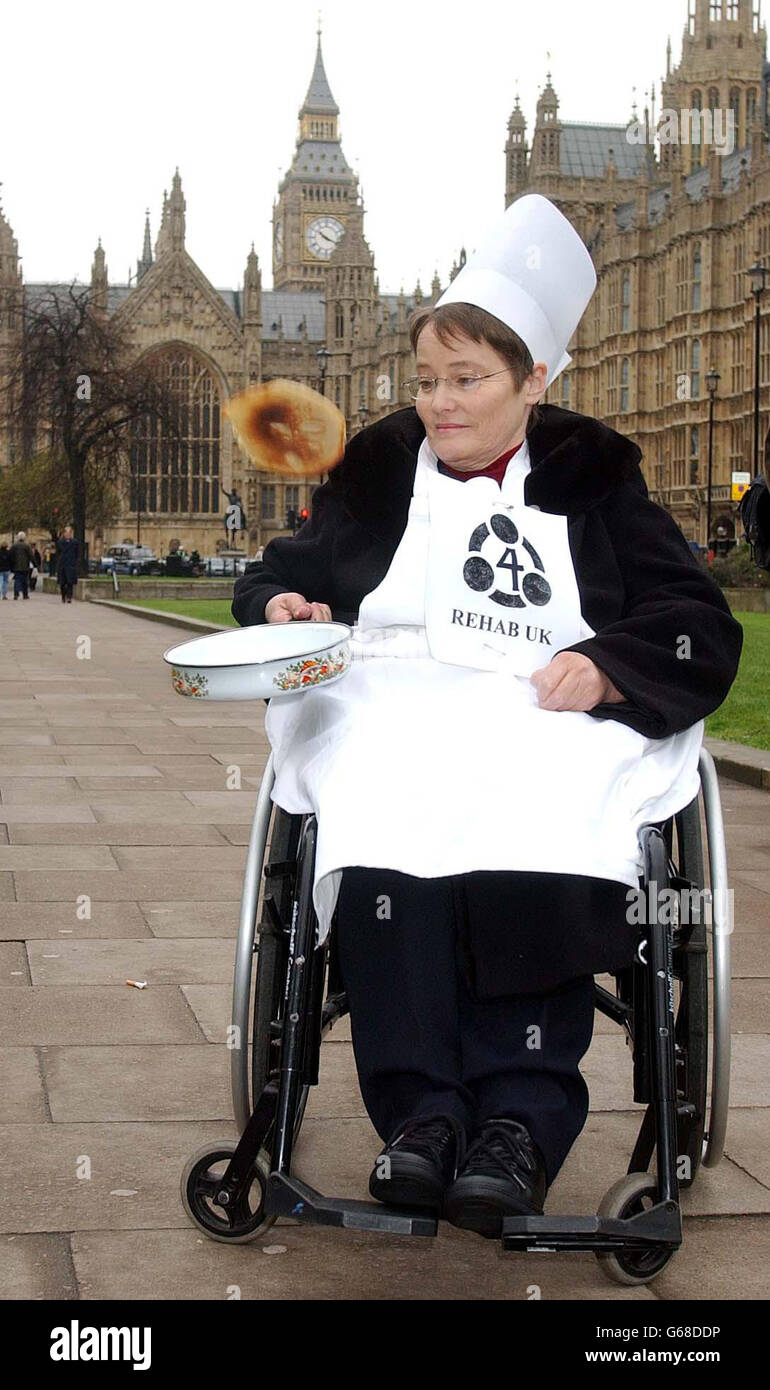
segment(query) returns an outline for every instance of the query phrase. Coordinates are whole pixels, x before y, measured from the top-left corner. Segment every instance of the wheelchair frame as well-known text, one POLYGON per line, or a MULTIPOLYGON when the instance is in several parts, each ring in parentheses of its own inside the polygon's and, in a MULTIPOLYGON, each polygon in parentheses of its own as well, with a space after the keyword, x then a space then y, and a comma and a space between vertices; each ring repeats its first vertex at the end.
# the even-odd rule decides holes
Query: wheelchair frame
MULTIPOLYGON (((182 1179, 182 1200, 192 1220, 214 1239, 243 1242, 261 1234, 278 1215, 301 1222, 414 1235, 436 1235, 439 1215, 324 1195, 291 1174, 292 1147, 303 1117, 309 1086, 317 1083, 320 1047, 324 1033, 347 1011, 343 988, 335 988, 328 944, 317 946, 313 899, 316 817, 282 815, 298 836, 297 853, 264 864, 272 812, 273 760, 271 753, 260 785, 247 853, 236 953, 230 1038, 232 1104, 241 1136, 238 1143, 203 1149, 188 1161, 182 1179), (253 959, 271 943, 276 951, 271 972, 285 951, 284 975, 265 981, 272 991, 255 1004, 255 1037, 249 1038, 253 959), (273 1059, 261 1072, 257 1066, 256 1025, 260 1025, 260 1051, 273 1059), (261 924, 257 920, 262 871, 267 881, 261 924), (255 1213, 248 1198, 256 1181, 261 1196, 255 1213), (224 1174, 213 1174, 214 1163, 228 1163, 224 1174), (254 1096, 250 1097, 250 1050, 254 1096)), ((730 931, 725 840, 716 770, 709 752, 702 748, 698 764, 706 830, 711 901, 713 1039, 711 1053, 711 1101, 706 1130, 707 1012, 707 941, 699 912, 688 930, 660 921, 657 910, 647 913, 633 965, 616 976, 617 995, 595 985, 597 1008, 626 1029, 634 1046, 634 1101, 648 1102, 627 1174, 607 1192, 596 1215, 507 1217, 502 1223, 503 1250, 592 1250, 610 1279, 626 1284, 646 1283, 660 1272, 682 1241, 679 1189, 692 1183, 699 1163, 713 1167, 722 1157, 727 1122, 730 1066, 730 931), (689 1147, 690 1172, 680 1173, 682 1147, 689 1147), (678 1014, 674 1004, 674 978, 682 981, 678 1014), (657 1177, 646 1172, 655 1149, 657 1177), (704 1016, 691 1018, 699 1003, 704 1016)), ((662 824, 644 824, 639 832, 647 907, 659 900, 660 887, 707 888, 698 797, 662 824), (671 860, 676 830, 678 866, 671 860)))

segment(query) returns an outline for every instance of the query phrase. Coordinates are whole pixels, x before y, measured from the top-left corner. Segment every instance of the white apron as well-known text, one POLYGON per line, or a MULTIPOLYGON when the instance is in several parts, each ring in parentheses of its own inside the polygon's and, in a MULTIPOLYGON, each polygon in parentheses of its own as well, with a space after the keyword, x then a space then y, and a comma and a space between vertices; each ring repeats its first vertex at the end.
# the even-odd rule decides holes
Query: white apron
POLYGON ((265 721, 277 775, 271 799, 290 813, 316 813, 318 829, 314 899, 322 941, 328 931, 344 866, 383 867, 426 878, 490 869, 582 874, 636 886, 643 868, 636 833, 641 823, 666 819, 696 796, 703 723, 665 739, 650 739, 618 723, 581 712, 541 710, 529 676, 560 650, 595 633, 583 618, 565 518, 524 505, 523 488, 530 466, 526 440, 509 464, 501 488, 491 477, 458 481, 438 472, 436 456, 425 439, 420 449, 407 525, 383 582, 363 600, 351 643, 352 665, 343 681, 270 702, 265 721))

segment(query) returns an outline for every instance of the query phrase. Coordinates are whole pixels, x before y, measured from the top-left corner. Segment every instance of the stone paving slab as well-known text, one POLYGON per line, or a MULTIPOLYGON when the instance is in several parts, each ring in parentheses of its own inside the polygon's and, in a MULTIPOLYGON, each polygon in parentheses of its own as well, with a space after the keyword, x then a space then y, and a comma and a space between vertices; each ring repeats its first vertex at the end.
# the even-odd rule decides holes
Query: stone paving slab
MULTIPOLYGON (((189 847, 177 846, 172 850, 147 846, 121 846, 114 847, 111 853, 120 868, 128 871, 143 872, 164 869, 171 864, 177 873, 186 869, 195 872, 229 872, 236 876, 236 884, 240 888, 244 874, 245 856, 240 848, 227 846, 215 847, 189 847)), ((0 848, 0 868, 3 867, 3 853, 0 848)))
POLYGON ((76 986, 17 989, 12 987, 0 987, 0 1046, 48 1044, 54 1045, 140 1043, 149 1037, 156 1043, 201 1041, 201 1032, 180 990, 174 986, 158 986, 140 990, 124 985, 118 986, 76 986))
POLYGON ((79 916, 74 902, 39 905, 13 902, 0 904, 0 940, 20 940, 49 939, 66 936, 96 938, 125 937, 143 937, 151 934, 143 914, 135 902, 92 903, 90 919, 79 916))
POLYGON ((16 1235, 0 1235, 0 1300, 77 1300, 79 1296, 69 1237, 64 1234, 16 1235))
POLYGON ((7 872, 0 872, 0 903, 8 901, 15 901, 16 897, 15 889, 12 875, 7 872))
POLYGON ((0 846, 0 870, 19 871, 81 870, 98 870, 117 871, 120 866, 117 858, 107 846, 75 846, 47 845, 45 856, 41 856, 38 844, 0 846))
POLYGON ((120 872, 97 870, 46 872, 19 871, 14 876, 18 901, 40 902, 45 901, 73 901, 77 895, 87 894, 95 901, 135 900, 159 897, 166 894, 178 899, 187 894, 194 903, 196 898, 221 897, 223 902, 235 896, 240 897, 242 882, 236 872, 186 872, 169 869, 146 872, 120 872))
POLYGON ((147 982, 147 986, 218 981, 232 985, 235 950, 235 941, 194 937, 164 940, 146 936, 138 940, 124 939, 102 941, 73 939, 39 940, 27 943, 33 986, 98 985, 124 984, 127 977, 147 982))
POLYGON ((0 1230, 17 1232, 107 1230, 187 1229, 190 1225, 179 1196, 180 1175, 188 1158, 205 1144, 233 1138, 233 1126, 207 1121, 196 1123, 33 1124, 0 1126, 0 1146, 8 1172, 24 1172, 24 1182, 0 1186, 0 1230), (89 1172, 82 1158, 89 1159, 91 1178, 77 1174, 89 1172))
POLYGON ((198 1046, 157 1044, 138 1046, 48 1047, 44 1056, 45 1087, 54 1123, 125 1121, 233 1121, 229 1068, 230 1054, 225 1046, 215 1047, 202 1043, 198 1046))
POLYGON ((22 802, 0 804, 0 823, 11 824, 20 823, 28 825, 61 825, 94 823, 95 817, 84 798, 81 804, 73 804, 68 797, 67 804, 45 804, 22 802))
POLYGON ((0 1051, 0 1125, 16 1125, 40 1123, 50 1121, 51 1115, 43 1080, 39 1057, 35 1047, 4 1046, 0 1051))
POLYGON ((141 901, 139 905, 155 937, 193 937, 224 936, 236 938, 239 920, 239 900, 234 898, 227 902, 153 901, 141 901))
POLYGON ((72 1237, 73 1261, 84 1300, 221 1300, 232 1298, 237 1288, 242 1300, 283 1302, 304 1299, 332 1301, 528 1300, 536 1283, 544 1298, 619 1302, 656 1301, 656 1294, 646 1287, 625 1289, 607 1282, 592 1255, 501 1255, 497 1244, 441 1224, 437 1238, 414 1238, 274 1224, 262 1238, 232 1248, 199 1236, 193 1231, 131 1232, 80 1231, 72 1237))
POLYGON ((229 842, 226 836, 211 824, 171 825, 167 823, 145 824, 120 823, 108 824, 94 822, 89 824, 61 824, 47 825, 9 824, 9 837, 11 845, 33 845, 41 849, 44 845, 46 862, 49 846, 71 845, 106 845, 121 848, 136 846, 165 846, 170 859, 175 853, 173 846, 205 846, 225 848, 229 842))
POLYGON ((30 985, 30 979, 28 961, 23 941, 0 942, 0 985, 9 986, 30 985))

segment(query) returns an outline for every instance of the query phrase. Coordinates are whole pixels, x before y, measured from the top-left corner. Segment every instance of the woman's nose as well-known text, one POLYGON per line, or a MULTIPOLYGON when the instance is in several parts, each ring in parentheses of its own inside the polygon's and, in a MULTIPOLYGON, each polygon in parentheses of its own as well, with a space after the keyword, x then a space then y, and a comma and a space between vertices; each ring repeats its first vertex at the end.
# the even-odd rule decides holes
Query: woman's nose
POLYGON ((454 408, 455 402, 455 397, 453 392, 446 381, 438 378, 432 394, 432 405, 436 408, 440 405, 445 408, 448 405, 454 408))

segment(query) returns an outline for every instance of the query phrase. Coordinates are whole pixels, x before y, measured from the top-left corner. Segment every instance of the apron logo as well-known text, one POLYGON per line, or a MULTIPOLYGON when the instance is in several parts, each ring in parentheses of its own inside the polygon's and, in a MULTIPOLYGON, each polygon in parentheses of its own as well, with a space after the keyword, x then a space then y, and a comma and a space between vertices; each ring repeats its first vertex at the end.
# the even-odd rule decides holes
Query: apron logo
POLYGON ((545 568, 536 550, 525 538, 521 537, 521 547, 526 553, 535 569, 527 570, 527 563, 518 561, 515 547, 519 541, 519 531, 509 516, 497 513, 474 529, 468 547, 470 554, 463 567, 463 577, 467 586, 476 593, 485 594, 494 602, 509 608, 524 608, 526 601, 536 606, 542 606, 548 603, 552 595, 551 587, 545 576, 545 568), (492 535, 505 546, 494 567, 481 553, 486 543, 488 552, 500 553, 491 539, 492 535), (510 592, 494 585, 502 582, 495 571, 509 571, 510 592))

